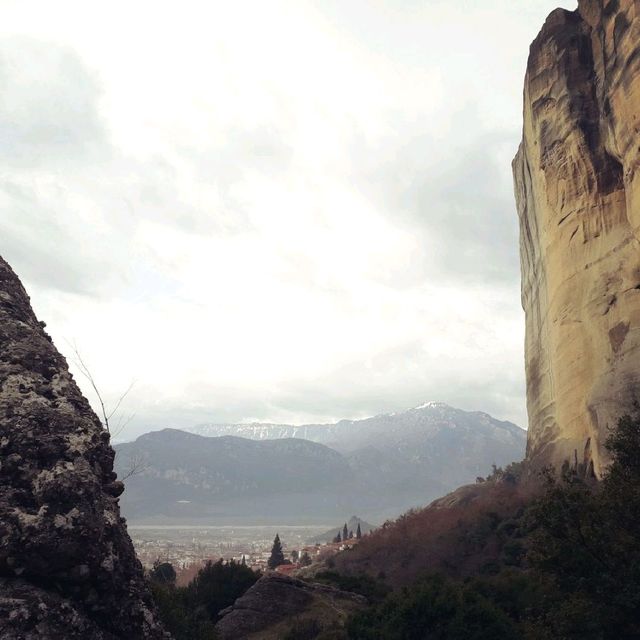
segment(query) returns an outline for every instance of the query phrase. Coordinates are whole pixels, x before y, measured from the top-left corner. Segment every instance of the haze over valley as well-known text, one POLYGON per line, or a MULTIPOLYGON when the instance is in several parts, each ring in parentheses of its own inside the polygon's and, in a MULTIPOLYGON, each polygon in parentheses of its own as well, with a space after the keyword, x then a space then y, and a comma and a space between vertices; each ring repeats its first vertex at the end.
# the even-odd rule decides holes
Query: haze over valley
POLYGON ((451 489, 490 474, 493 464, 502 467, 523 457, 527 433, 512 423, 499 421, 484 413, 459 411, 443 403, 429 402, 415 408, 356 421, 346 420, 330 425, 203 425, 192 428, 192 433, 171 429, 145 434, 133 442, 116 445, 116 468, 123 477, 135 466, 137 471, 125 480, 127 489, 121 501, 124 513, 132 523, 243 524, 273 523, 294 524, 340 520, 354 513, 379 523, 412 507, 422 506, 451 489))

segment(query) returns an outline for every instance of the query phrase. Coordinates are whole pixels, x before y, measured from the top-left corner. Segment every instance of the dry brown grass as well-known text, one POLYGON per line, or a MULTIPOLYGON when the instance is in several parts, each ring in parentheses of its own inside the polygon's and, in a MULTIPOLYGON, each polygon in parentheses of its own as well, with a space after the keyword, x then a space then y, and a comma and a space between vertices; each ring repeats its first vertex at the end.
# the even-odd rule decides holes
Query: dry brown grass
POLYGON ((383 577, 394 587, 406 585, 425 573, 441 572, 453 577, 462 577, 480 572, 490 563, 498 561, 502 548, 499 524, 518 516, 539 490, 535 484, 526 485, 504 482, 487 482, 482 484, 465 486, 436 501, 424 509, 410 511, 393 522, 389 522, 361 541, 357 548, 340 554, 334 558, 335 570, 352 575, 366 573, 374 577, 383 577))

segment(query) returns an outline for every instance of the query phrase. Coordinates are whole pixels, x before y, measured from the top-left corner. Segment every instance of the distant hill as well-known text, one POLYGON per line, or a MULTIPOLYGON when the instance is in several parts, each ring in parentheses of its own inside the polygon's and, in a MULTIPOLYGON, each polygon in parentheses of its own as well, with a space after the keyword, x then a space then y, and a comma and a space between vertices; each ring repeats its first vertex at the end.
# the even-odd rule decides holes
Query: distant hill
MULTIPOLYGON (((335 539, 338 533, 342 535, 344 523, 343 524, 311 538, 308 541, 309 544, 322 543, 328 543, 335 539)), ((356 516, 351 516, 347 522, 346 522, 348 531, 353 531, 354 536, 357 530, 358 524, 360 524, 362 535, 369 533, 376 528, 372 525, 356 516)))
POLYGON ((256 440, 284 438, 302 438, 326 445, 349 457, 351 467, 358 473, 368 475, 370 484, 377 485, 380 477, 384 477, 384 486, 407 487, 424 487, 426 482, 440 484, 440 494, 472 480, 479 475, 487 475, 493 463, 500 466, 522 458, 525 452, 526 432, 512 423, 498 420, 483 412, 467 412, 439 402, 428 402, 420 406, 403 411, 379 415, 361 420, 342 420, 335 424, 294 426, 256 423, 236 425, 200 425, 188 431, 209 436, 235 435, 256 440))
POLYGON ((169 429, 144 435, 134 442, 116 445, 116 467, 120 475, 126 474, 131 459, 142 459, 144 470, 126 481, 127 489, 121 500, 125 515, 136 522, 207 522, 211 523, 314 522, 340 521, 349 513, 358 513, 372 521, 383 521, 411 507, 423 505, 452 489, 489 473, 493 463, 501 466, 524 457, 525 432, 512 423, 499 421, 484 413, 462 411, 441 403, 428 403, 409 410, 356 421, 343 420, 333 425, 209 425, 193 428, 202 435, 169 429), (289 436, 296 432, 314 440, 289 436))
POLYGON ((121 502, 125 515, 137 521, 158 517, 165 519, 218 521, 230 517, 263 519, 272 516, 279 518, 300 513, 332 516, 340 508, 342 489, 353 481, 353 473, 346 459, 339 453, 323 445, 300 439, 257 441, 229 436, 210 438, 172 429, 142 435, 135 442, 116 445, 116 470, 124 476, 135 460, 141 471, 126 480, 126 490, 121 502))

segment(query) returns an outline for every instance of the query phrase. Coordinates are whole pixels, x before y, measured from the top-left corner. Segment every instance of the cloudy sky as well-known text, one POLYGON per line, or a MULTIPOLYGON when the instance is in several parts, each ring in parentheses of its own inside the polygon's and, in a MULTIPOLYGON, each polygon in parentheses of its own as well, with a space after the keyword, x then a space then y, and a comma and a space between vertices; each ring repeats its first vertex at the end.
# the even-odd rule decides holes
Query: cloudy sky
POLYGON ((518 233, 509 165, 520 138, 522 83, 529 44, 558 0, 353 0, 122 2, 0 0, 0 252, 20 275, 59 349, 69 356, 75 342, 110 404, 135 379, 123 412, 136 414, 125 435, 131 437, 151 429, 208 422, 265 421, 306 422, 361 417, 440 399, 461 408, 483 410, 526 427, 523 362, 523 319, 519 297, 518 233))

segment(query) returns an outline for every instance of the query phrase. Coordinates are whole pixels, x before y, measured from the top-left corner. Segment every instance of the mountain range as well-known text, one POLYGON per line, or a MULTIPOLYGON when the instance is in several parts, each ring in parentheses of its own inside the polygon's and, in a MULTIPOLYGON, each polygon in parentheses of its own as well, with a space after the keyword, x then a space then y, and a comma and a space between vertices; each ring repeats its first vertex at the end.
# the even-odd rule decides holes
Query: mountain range
POLYGON ((233 522, 324 522, 356 512, 377 522, 398 514, 410 507, 423 505, 445 492, 490 472, 492 463, 501 466, 524 457, 526 432, 511 423, 497 420, 485 413, 464 411, 434 402, 401 412, 385 414, 362 420, 344 420, 332 425, 199 425, 188 432, 171 429, 145 434, 132 443, 116 445, 116 469, 122 477, 135 465, 138 471, 126 479, 126 491, 121 500, 124 513, 134 522, 233 522))

